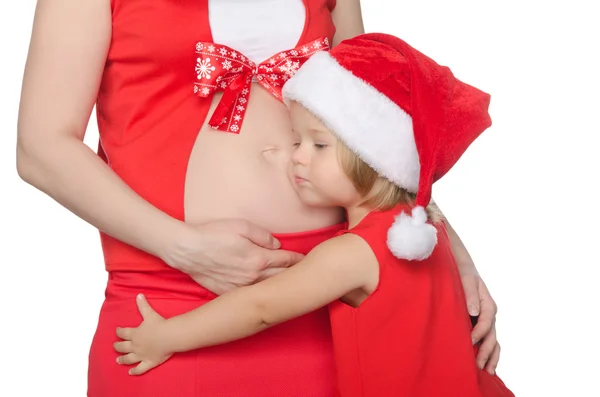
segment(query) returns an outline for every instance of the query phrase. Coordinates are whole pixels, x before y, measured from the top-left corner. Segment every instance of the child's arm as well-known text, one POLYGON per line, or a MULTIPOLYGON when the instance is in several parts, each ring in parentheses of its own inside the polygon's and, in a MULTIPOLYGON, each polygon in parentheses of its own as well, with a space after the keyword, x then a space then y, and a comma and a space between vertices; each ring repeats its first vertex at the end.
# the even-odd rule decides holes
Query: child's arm
POLYGON ((120 328, 116 334, 126 341, 115 343, 115 350, 126 354, 117 361, 122 364, 134 364, 141 361, 137 368, 131 370, 130 374, 140 374, 162 363, 174 353, 225 343, 252 335, 274 325, 313 311, 355 290, 372 284, 378 277, 378 263, 372 251, 365 241, 350 233, 324 242, 311 251, 301 262, 280 274, 255 285, 240 288, 224 295, 190 312, 165 320, 152 310, 143 298, 137 300, 144 319, 143 323, 137 328, 120 328))

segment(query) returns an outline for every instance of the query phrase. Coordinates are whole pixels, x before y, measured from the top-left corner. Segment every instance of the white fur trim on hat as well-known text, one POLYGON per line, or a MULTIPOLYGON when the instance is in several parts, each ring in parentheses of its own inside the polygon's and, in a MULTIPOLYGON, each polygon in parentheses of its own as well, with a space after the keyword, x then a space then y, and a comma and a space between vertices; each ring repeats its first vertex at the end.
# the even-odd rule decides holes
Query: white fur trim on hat
POLYGON ((388 247, 394 256, 402 259, 413 260, 422 260, 427 258, 432 254, 433 250, 437 243, 437 229, 432 225, 427 222, 427 215, 423 207, 417 206, 412 209, 412 217, 403 211, 396 217, 394 222, 388 232, 387 243, 388 247))
POLYGON ((327 52, 318 52, 309 59, 283 87, 283 95, 286 105, 291 101, 297 101, 317 117, 353 151, 364 161, 380 174, 404 189, 416 193, 418 188, 420 167, 419 158, 414 138, 411 117, 399 106, 373 87, 344 68, 327 52))

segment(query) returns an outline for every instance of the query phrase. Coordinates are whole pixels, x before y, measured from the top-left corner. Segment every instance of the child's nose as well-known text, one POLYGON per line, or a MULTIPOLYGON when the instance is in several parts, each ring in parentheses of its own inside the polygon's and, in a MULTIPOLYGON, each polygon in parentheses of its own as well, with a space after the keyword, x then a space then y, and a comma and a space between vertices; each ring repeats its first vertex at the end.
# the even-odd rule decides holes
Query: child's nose
POLYGON ((307 155, 306 150, 303 149, 303 145, 299 145, 294 151, 292 154, 292 161, 294 164, 298 164, 305 165, 307 161, 308 156, 307 155))

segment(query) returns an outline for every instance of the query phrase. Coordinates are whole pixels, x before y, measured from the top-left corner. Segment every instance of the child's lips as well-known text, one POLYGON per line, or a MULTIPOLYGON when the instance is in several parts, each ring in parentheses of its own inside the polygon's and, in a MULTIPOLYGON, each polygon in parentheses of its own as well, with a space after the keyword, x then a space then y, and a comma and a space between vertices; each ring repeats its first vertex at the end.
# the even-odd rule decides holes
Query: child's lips
POLYGON ((308 180, 300 176, 296 175, 294 175, 294 179, 295 183, 299 184, 303 184, 308 182, 308 180))

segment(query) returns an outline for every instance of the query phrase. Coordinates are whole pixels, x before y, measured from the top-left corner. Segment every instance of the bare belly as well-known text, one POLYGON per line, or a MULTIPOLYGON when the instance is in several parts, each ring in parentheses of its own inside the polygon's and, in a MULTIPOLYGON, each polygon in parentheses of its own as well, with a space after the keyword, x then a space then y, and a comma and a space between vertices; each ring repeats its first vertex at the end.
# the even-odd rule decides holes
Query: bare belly
MULTIPOLYGON (((307 207, 301 203, 293 189, 288 176, 288 169, 293 146, 293 139, 288 111, 285 106, 260 86, 253 84, 242 128, 239 135, 215 130, 205 124, 199 133, 190 157, 186 178, 184 206, 186 221, 192 223, 200 223, 215 219, 232 218, 244 219, 263 227, 274 233, 289 233, 310 230, 332 225, 343 221, 344 215, 341 209, 307 207)), ((213 100, 208 116, 209 118, 220 98, 218 94, 213 100)))

